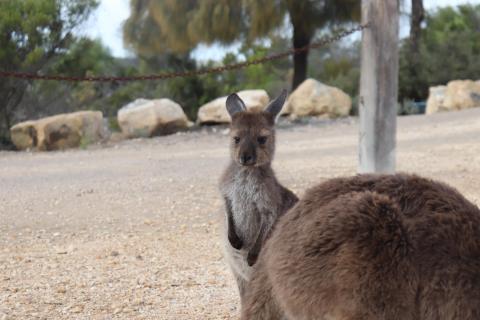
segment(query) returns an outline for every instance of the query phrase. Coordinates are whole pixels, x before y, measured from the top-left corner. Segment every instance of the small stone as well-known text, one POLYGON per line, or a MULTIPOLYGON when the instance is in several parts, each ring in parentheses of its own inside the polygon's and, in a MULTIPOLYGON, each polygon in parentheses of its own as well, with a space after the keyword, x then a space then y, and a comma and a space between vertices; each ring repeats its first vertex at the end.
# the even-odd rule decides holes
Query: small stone
POLYGON ((70 309, 71 312, 75 313, 79 313, 83 312, 83 306, 79 305, 77 305, 70 309))
POLYGON ((59 287, 58 287, 56 291, 57 291, 57 293, 65 294, 66 292, 66 288, 63 286, 59 287))
POLYGON ((119 256, 119 252, 115 250, 113 251, 109 254, 113 257, 119 256))
POLYGON ((66 249, 62 248, 56 248, 55 252, 58 254, 67 254, 68 252, 66 249))

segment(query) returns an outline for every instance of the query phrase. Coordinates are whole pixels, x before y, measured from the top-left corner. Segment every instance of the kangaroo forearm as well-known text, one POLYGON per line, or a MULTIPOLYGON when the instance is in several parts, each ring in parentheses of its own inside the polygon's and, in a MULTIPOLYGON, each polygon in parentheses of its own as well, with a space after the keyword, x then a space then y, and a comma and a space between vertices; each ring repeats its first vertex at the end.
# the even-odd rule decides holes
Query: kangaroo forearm
POLYGON ((252 247, 249 251, 247 257, 247 262, 249 266, 253 266, 256 262, 264 242, 266 238, 266 236, 270 228, 265 225, 267 224, 263 223, 259 229, 256 239, 253 246, 252 247))
POLYGON ((225 200, 226 205, 227 223, 227 235, 231 246, 236 249, 239 250, 243 247, 243 242, 236 232, 235 225, 233 217, 233 213, 231 203, 226 197, 225 200))

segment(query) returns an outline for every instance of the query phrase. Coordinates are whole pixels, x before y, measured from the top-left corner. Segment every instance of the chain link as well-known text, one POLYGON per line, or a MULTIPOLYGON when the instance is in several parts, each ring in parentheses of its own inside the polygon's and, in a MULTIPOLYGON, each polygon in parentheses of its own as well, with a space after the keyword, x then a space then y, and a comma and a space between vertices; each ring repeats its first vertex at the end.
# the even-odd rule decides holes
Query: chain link
POLYGON ((80 82, 88 81, 89 82, 116 82, 141 81, 162 80, 183 77, 187 77, 210 74, 219 73, 248 67, 248 66, 261 64, 267 62, 284 58, 288 56, 308 51, 309 50, 324 47, 356 32, 361 31, 369 26, 367 24, 362 24, 351 29, 340 32, 333 36, 325 37, 319 41, 301 48, 292 48, 286 51, 274 54, 268 55, 264 57, 248 61, 232 64, 206 69, 202 69, 191 71, 185 71, 147 75, 118 77, 108 76, 90 76, 82 77, 55 75, 41 75, 34 73, 17 72, 7 71, 0 71, 0 78, 12 78, 30 80, 44 80, 57 81, 80 82))

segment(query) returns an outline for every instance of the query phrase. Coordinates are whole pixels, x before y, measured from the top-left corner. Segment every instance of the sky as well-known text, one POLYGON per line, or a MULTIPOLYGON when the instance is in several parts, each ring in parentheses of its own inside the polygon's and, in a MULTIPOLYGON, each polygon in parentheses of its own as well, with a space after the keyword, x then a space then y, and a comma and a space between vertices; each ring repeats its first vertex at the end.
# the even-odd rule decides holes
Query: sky
MULTIPOLYGON (((79 33, 94 38, 100 38, 107 47, 109 47, 113 55, 119 57, 125 57, 129 55, 128 51, 124 49, 122 38, 122 24, 128 18, 130 10, 129 5, 130 0, 100 0, 100 6, 79 33)), ((193 52, 193 56, 201 60, 220 60, 226 52, 233 52, 237 50, 239 46, 237 45, 226 47, 219 45, 208 46, 201 45, 193 52)), ((424 0, 424 5, 427 10, 435 9, 435 8, 449 5, 454 6, 467 3, 474 4, 480 4, 480 0, 424 0)), ((408 19, 402 19, 401 36, 408 35, 408 19)), ((406 5, 401 11, 410 11, 410 1, 405 1, 406 5)))

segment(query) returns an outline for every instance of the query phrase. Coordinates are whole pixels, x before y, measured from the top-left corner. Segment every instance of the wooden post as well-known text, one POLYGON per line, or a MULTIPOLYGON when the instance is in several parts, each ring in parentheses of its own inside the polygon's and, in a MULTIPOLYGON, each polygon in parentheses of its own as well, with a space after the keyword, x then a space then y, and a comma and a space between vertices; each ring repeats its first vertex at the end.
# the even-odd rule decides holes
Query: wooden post
POLYGON ((399 21, 399 0, 362 0, 362 21, 370 26, 363 31, 362 38, 361 79, 359 105, 360 124, 359 147, 359 165, 358 172, 363 173, 391 173, 395 172, 396 123, 398 88, 398 43, 399 21))

